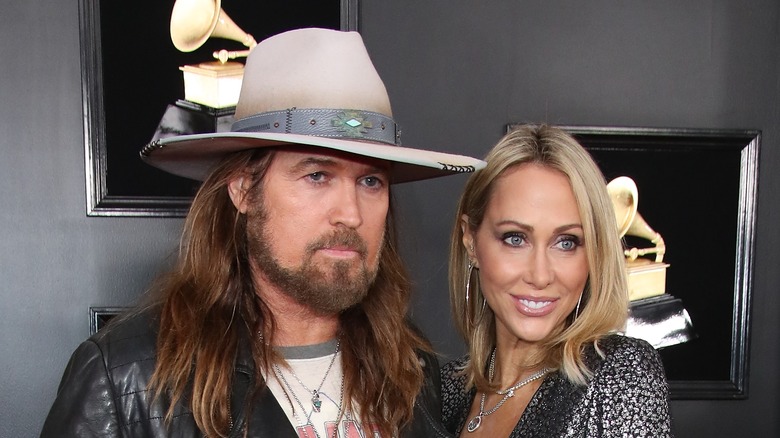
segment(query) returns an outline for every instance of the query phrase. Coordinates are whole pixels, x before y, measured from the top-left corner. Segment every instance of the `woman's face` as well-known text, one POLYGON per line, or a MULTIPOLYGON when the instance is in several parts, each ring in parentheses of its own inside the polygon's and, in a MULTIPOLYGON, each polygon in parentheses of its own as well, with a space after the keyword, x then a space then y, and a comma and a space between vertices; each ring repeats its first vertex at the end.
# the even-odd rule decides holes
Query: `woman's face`
POLYGON ((469 230, 464 217, 464 244, 479 270, 480 286, 488 304, 496 316, 497 335, 499 342, 535 343, 546 338, 555 328, 564 324, 567 317, 574 309, 585 286, 588 276, 588 267, 582 223, 574 195, 567 177, 558 171, 534 164, 525 164, 508 170, 497 180, 482 223, 474 233, 469 230))

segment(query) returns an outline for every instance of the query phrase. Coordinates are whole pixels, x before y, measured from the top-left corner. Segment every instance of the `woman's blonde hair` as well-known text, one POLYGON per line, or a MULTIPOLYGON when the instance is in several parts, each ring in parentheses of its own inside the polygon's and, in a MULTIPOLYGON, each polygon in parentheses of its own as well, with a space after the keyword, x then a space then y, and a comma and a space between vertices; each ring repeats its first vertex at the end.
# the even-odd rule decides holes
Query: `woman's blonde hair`
POLYGON ((581 353, 585 344, 597 342, 603 335, 623 328, 627 316, 628 306, 623 250, 604 177, 587 151, 570 135, 561 129, 546 125, 524 125, 505 135, 486 157, 487 166, 470 177, 460 200, 450 243, 450 296, 454 320, 459 331, 469 346, 469 358, 465 371, 468 377, 469 386, 474 385, 481 389, 491 387, 486 375, 487 363, 496 344, 495 317, 490 307, 486 305, 478 281, 478 269, 469 270, 469 256, 463 244, 462 217, 468 216, 468 226, 473 233, 480 227, 496 181, 509 169, 525 164, 531 163, 561 172, 568 178, 577 203, 582 223, 589 273, 577 316, 575 311, 567 318, 565 326, 553 332, 543 341, 541 354, 534 357, 536 364, 558 369, 572 382, 584 385, 592 374, 583 361, 581 353))

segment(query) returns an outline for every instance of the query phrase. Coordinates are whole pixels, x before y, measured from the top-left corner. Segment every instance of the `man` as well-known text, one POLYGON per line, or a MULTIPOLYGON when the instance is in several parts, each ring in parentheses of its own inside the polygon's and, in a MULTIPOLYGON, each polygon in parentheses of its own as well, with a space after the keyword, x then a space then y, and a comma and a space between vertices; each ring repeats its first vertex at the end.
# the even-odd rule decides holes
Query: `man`
POLYGON ((397 251, 390 201, 390 184, 474 170, 485 164, 472 158, 400 147, 386 92, 358 34, 316 29, 304 29, 281 34, 261 42, 249 56, 232 132, 167 138, 145 146, 141 156, 153 165, 179 175, 204 180, 187 216, 180 259, 175 269, 157 283, 153 302, 103 329, 77 349, 67 367, 55 401, 44 426, 42 436, 221 436, 280 437, 445 436, 439 427, 438 368, 428 343, 406 323, 410 286, 397 251))

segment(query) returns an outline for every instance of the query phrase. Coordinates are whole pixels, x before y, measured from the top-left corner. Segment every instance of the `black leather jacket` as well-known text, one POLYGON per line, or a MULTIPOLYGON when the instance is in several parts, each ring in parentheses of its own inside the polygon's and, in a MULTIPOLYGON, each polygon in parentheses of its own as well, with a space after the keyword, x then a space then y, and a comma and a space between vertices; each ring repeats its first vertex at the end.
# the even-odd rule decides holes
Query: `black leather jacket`
MULTIPOLYGON (((140 314, 108 327, 81 344, 73 354, 65 370, 56 398, 43 427, 41 437, 202 437, 188 407, 180 403, 175 407, 173 420, 168 424, 163 421, 169 402, 164 395, 152 403, 148 385, 155 365, 156 322, 147 314, 140 314)), ((254 386, 254 365, 247 348, 239 352, 236 362, 231 397, 231 415, 233 424, 229 437, 241 437, 246 426, 250 437, 297 438, 297 434, 272 393, 266 388, 260 391, 253 401, 249 419, 244 410, 246 396, 254 386)), ((434 357, 426 354, 419 357, 425 365, 426 382, 416 402, 413 421, 401 433, 402 437, 450 437, 441 425, 440 382, 438 363, 434 357)))

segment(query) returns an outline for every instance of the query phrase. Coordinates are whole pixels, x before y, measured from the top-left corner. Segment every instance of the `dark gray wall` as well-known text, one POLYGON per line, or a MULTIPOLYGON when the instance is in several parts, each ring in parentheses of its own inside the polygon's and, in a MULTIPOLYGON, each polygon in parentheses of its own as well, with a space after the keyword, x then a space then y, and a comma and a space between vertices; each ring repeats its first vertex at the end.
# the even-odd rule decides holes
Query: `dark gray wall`
MULTIPOLYGON (((361 27, 367 46, 388 87, 406 144, 482 156, 500 136, 506 122, 541 121, 558 124, 755 129, 763 131, 753 297, 749 400, 740 401, 675 401, 672 406, 677 437, 780 436, 778 358, 780 272, 772 267, 779 257, 780 239, 777 226, 780 180, 772 170, 779 164, 778 4, 770 0, 749 2, 598 1, 582 2, 437 0, 424 2, 361 0, 361 27)), ((180 219, 86 218, 84 156, 81 107, 77 1, 0 0, 0 157, 0 359, 0 437, 36 436, 51 402, 63 368, 72 349, 88 334, 88 306, 126 305, 134 302, 155 274, 166 267, 176 246, 181 225, 180 219)), ((419 292, 413 314, 439 350, 449 356, 461 353, 463 347, 450 326, 446 287, 446 251, 456 199, 465 179, 454 177, 398 187, 396 192, 403 221, 405 252, 419 292)))
MULTIPOLYGON (((780 273, 773 266, 778 257, 777 205, 780 198, 776 168, 780 162, 778 143, 778 60, 778 2, 769 1, 740 2, 606 1, 498 1, 440 0, 436 1, 378 1, 362 2, 362 33, 391 94, 394 111, 404 130, 404 143, 483 155, 502 134, 506 122, 541 121, 557 124, 703 128, 760 129, 764 133, 761 154, 753 301, 749 400, 739 401, 676 401, 671 404, 675 431, 681 437, 780 436, 778 386, 778 284, 780 273)), ((445 255, 456 199, 464 181, 451 178, 405 186, 398 194, 401 212, 406 220, 408 259, 420 291, 414 316, 442 352, 453 355, 463 350, 450 324, 447 304, 445 255)), ((704 263, 700 275, 708 275, 704 263)))

